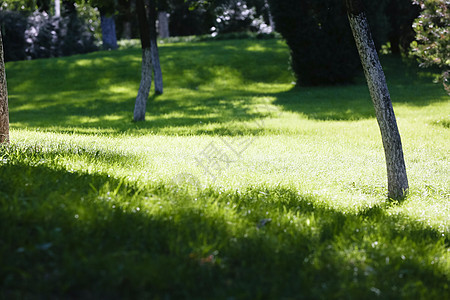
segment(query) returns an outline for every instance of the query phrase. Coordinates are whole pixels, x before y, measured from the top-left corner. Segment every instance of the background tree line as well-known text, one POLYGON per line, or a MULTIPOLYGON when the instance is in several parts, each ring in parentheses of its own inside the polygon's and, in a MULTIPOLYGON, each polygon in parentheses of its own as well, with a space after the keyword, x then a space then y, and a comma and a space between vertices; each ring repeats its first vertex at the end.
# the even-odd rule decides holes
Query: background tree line
MULTIPOLYGON (((116 48, 115 40, 120 39, 132 39, 139 38, 139 28, 136 16, 136 0, 62 0, 60 17, 55 11, 53 0, 5 0, 0 2, 0 23, 2 30, 5 47, 5 61, 63 56, 94 51, 100 48, 116 48), (114 30, 105 32, 106 26, 114 30), (104 36, 101 43, 102 31, 104 36)), ((250 31, 257 32, 271 32, 267 24, 269 23, 268 8, 265 0, 233 1, 217 1, 208 5, 201 5, 200 1, 170 0, 154 1, 160 20, 165 15, 170 15, 168 22, 168 32, 173 36, 199 35, 250 31)))

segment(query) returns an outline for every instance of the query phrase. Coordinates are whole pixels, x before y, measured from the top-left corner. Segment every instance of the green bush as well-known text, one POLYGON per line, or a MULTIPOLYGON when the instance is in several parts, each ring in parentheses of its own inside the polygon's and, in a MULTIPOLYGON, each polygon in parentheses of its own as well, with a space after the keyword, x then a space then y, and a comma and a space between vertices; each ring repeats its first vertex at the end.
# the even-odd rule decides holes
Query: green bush
MULTIPOLYGON (((336 84, 350 82, 360 67, 359 59, 349 25, 343 1, 339 0, 326 0, 322 1, 308 0, 271 0, 270 4, 277 30, 285 39, 290 49, 291 55, 291 65, 297 79, 297 84, 302 85, 336 84)), ((382 12, 386 4, 386 0, 375 3, 366 0, 367 11, 376 45, 380 47, 387 38, 387 18, 382 12)))
POLYGON ((82 19, 78 17, 76 10, 72 13, 63 15, 60 17, 51 16, 44 12, 36 11, 32 13, 3 10, 0 13, 0 22, 3 38, 5 61, 14 61, 19 60, 65 56, 91 52, 97 49, 95 38, 93 32, 82 19))
POLYGON ((450 23, 450 1, 423 0, 419 1, 414 0, 413 3, 418 4, 422 10, 421 14, 414 22, 413 27, 416 33, 416 40, 412 44, 412 54, 418 57, 422 67, 437 66, 443 70, 442 77, 444 86, 450 94, 450 37, 449 33, 450 23))

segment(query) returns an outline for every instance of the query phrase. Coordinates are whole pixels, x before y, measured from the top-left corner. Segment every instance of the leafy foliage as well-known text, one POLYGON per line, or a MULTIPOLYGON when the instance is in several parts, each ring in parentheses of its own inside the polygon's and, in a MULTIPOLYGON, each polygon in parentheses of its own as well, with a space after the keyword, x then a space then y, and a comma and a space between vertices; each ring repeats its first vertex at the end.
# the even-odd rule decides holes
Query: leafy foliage
POLYGON ((218 6, 214 11, 216 17, 214 27, 211 29, 214 35, 233 32, 249 31, 268 34, 272 31, 265 21, 263 15, 257 13, 257 7, 253 6, 253 7, 245 1, 233 0, 218 6))
POLYGON ((412 54, 419 58, 423 67, 437 66, 443 69, 442 79, 445 88, 450 94, 450 5, 450 1, 436 0, 414 0, 413 2, 419 5, 422 10, 421 14, 414 22, 413 27, 416 33, 416 41, 412 43, 412 54))
POLYGON ((88 26, 88 21, 93 19, 92 9, 86 9, 85 4, 81 4, 82 12, 80 17, 76 10, 66 11, 59 17, 51 16, 47 12, 36 10, 32 13, 25 11, 20 12, 5 10, 0 12, 0 22, 4 38, 5 50, 5 61, 54 57, 65 56, 74 54, 91 52, 97 50, 95 35, 95 29, 93 25, 88 26))
POLYGON ((60 23, 60 18, 54 18, 43 12, 35 11, 28 19, 29 24, 27 29, 25 32, 26 47, 25 51, 29 59, 50 57, 54 57, 58 56, 59 45, 59 34, 58 34, 60 23))

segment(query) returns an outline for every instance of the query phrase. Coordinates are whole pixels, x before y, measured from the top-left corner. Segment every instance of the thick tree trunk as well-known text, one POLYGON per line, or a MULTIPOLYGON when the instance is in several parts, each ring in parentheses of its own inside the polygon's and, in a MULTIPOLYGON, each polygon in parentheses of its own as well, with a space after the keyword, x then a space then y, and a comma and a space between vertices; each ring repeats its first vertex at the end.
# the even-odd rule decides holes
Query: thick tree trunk
POLYGON ((0 143, 9 143, 9 120, 8 99, 7 86, 5 69, 3 44, 2 40, 1 31, 0 32, 0 143))
POLYGON ((106 14, 102 13, 101 14, 101 22, 102 36, 103 48, 106 49, 110 49, 114 50, 118 48, 117 41, 115 22, 114 17, 112 16, 107 16, 106 14))
POLYGON ((167 38, 170 36, 169 27, 169 22, 168 13, 164 11, 158 13, 158 29, 159 37, 162 38, 167 38))
POLYGON ((136 5, 141 43, 142 51, 142 58, 141 81, 140 85, 136 99, 134 111, 134 121, 145 121, 146 104, 149 94, 151 86, 152 74, 152 64, 151 57, 149 24, 147 16, 147 12, 145 7, 144 0, 137 0, 136 5))
POLYGON ((408 183, 400 135, 398 129, 384 73, 381 66, 375 46, 373 42, 365 13, 362 4, 359 0, 345 0, 350 24, 364 70, 365 75, 374 107, 381 134, 386 159, 388 183, 388 195, 390 198, 397 199, 403 198, 408 189, 408 183))

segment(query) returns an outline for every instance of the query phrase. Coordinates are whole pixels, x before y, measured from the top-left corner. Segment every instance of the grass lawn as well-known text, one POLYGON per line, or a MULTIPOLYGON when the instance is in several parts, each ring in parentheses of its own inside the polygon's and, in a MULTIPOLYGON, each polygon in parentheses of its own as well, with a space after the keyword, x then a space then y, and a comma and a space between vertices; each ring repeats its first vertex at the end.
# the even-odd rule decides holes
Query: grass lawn
POLYGON ((130 49, 62 58, 8 63, 6 67, 10 100, 11 146, 0 149, 0 299, 122 299, 126 298, 187 299, 445 299, 449 297, 450 254, 449 151, 450 102, 442 87, 431 82, 435 74, 390 56, 382 58, 402 138, 410 186, 409 196, 400 203, 388 200, 385 163, 381 139, 363 74, 352 85, 328 87, 294 87, 288 65, 288 49, 281 40, 239 40, 162 44, 160 50, 165 86, 164 95, 150 97, 147 107, 146 122, 132 123, 132 114, 140 77, 140 49, 130 49))

